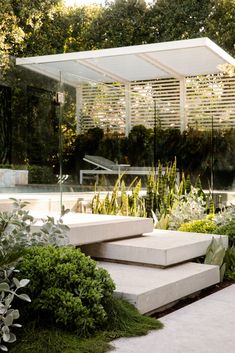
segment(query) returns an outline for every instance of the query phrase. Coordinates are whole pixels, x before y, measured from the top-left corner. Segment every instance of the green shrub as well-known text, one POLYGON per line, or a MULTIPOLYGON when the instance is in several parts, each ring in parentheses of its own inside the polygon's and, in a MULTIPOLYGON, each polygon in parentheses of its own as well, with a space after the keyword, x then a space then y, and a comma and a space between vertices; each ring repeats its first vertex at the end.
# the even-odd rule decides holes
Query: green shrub
POLYGON ((103 269, 97 267, 96 262, 87 257, 78 249, 71 247, 56 248, 50 246, 46 247, 33 247, 29 249, 17 267, 20 271, 20 275, 31 280, 27 291, 32 300, 31 310, 43 316, 45 314, 50 316, 54 322, 67 329, 75 329, 80 336, 85 335, 94 331, 107 320, 107 316, 103 306, 105 302, 112 294, 114 289, 114 285, 108 273, 103 269))
POLYGON ((222 235, 227 235, 229 238, 229 242, 230 246, 231 246, 235 245, 235 221, 234 219, 225 224, 217 227, 214 233, 222 235))
POLYGON ((21 170, 26 170, 28 169, 28 165, 24 164, 0 164, 0 168, 2 169, 6 169, 21 170))
POLYGON ((217 228, 217 227, 214 222, 210 219, 209 218, 205 218, 205 219, 196 220, 182 224, 178 229, 180 231, 186 232, 205 233, 214 234, 217 228))
POLYGON ((0 164, 0 168, 3 169, 14 169, 12 165, 10 164, 0 164))
POLYGON ((225 255, 224 260, 225 265, 226 263, 225 279, 230 280, 235 280, 235 248, 233 245, 232 247, 227 249, 225 255))
POLYGON ((56 183, 57 181, 56 177, 53 173, 53 169, 51 167, 47 166, 30 165, 29 167, 28 165, 29 177, 29 184, 35 184, 33 183, 40 184, 45 184, 56 183))

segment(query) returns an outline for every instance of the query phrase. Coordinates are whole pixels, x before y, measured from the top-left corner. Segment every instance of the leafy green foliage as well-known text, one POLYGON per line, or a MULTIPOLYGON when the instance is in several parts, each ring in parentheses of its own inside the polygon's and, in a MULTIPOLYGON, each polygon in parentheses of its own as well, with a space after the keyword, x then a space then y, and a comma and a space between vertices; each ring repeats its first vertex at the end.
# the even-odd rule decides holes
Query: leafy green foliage
POLYGON ((29 173, 29 183, 32 184, 36 183, 37 184, 46 184, 55 183, 57 182, 56 177, 53 173, 53 172, 52 168, 47 166, 29 165, 27 169, 28 169, 29 173))
POLYGON ((75 8, 67 8, 61 5, 61 1, 55 0, 47 0, 32 3, 28 0, 16 1, 5 0, 0 12, 1 25, 0 48, 2 53, 16 55, 22 54, 27 55, 39 55, 84 50, 157 42, 206 36, 214 40, 226 50, 234 54, 234 40, 233 36, 234 30, 234 0, 193 1, 189 0, 178 1, 160 0, 147 7, 147 1, 122 0, 106 3, 106 7, 92 6, 82 6, 75 8))
POLYGON ((11 330, 17 327, 21 327, 22 326, 18 323, 13 322, 18 319, 20 315, 18 310, 12 308, 13 301, 15 297, 25 301, 30 302, 31 300, 28 295, 21 292, 21 289, 27 286, 30 280, 24 279, 19 280, 13 275, 17 273, 16 272, 15 268, 1 268, 0 271, 0 333, 0 350, 4 351, 8 351, 8 347, 4 344, 12 343, 16 341, 16 336, 11 330), (18 292, 20 289, 20 293, 18 292))
POLYGON ((153 163, 153 129, 148 129, 142 125, 137 125, 132 128, 128 136, 127 141, 127 154, 128 160, 131 165, 144 166, 151 166, 153 163))
POLYGON ((155 214, 155 227, 167 229, 177 229, 181 224, 191 220, 203 218, 206 210, 205 196, 202 190, 200 183, 196 180, 195 185, 197 184, 198 188, 193 187, 189 176, 185 179, 183 172, 180 184, 178 186, 177 176, 176 159, 174 163, 164 169, 159 161, 157 177, 153 172, 149 175, 147 183, 146 202, 146 209, 148 216, 155 214))
POLYGON ((17 0, 13 2, 9 0, 5 0, 1 7, 0 12, 0 54, 2 60, 2 55, 19 55, 26 47, 27 41, 30 37, 32 33, 39 31, 41 27, 44 20, 50 18, 54 11, 54 5, 60 1, 58 0, 51 0, 37 1, 33 2, 26 0, 21 1, 17 0))
POLYGON ((215 239, 214 236, 210 244, 207 249, 205 258, 204 262, 205 264, 216 265, 220 267, 220 280, 223 281, 224 276, 226 268, 226 263, 225 265, 224 259, 226 251, 225 246, 224 248, 223 242, 221 238, 217 239, 215 239))
POLYGON ((212 9, 210 15, 207 19, 206 24, 207 31, 206 35, 229 52, 233 57, 235 54, 234 44, 234 40, 232 37, 232 33, 234 33, 235 27, 235 11, 234 0, 214 0, 210 1, 213 7, 213 11, 212 9), (220 21, 220 26, 218 26, 218 21, 220 21))
POLYGON ((134 179, 128 189, 125 184, 124 180, 122 180, 123 174, 117 180, 114 186, 111 194, 107 194, 104 199, 101 199, 100 194, 96 192, 91 202, 92 213, 117 215, 130 216, 146 216, 145 203, 143 199, 140 195, 141 187, 141 180, 137 178, 134 179))
MULTIPOLYGON (((185 223, 181 224, 181 225, 178 229, 179 231, 188 232, 203 233, 207 233, 211 234, 216 232, 217 227, 211 218, 206 217, 206 218, 185 223)), ((220 233, 218 234, 222 234, 224 233, 220 233)))
POLYGON ((159 0, 154 2, 149 12, 149 21, 151 26, 152 32, 150 36, 152 42, 161 41, 166 41, 180 39, 185 39, 205 36, 206 29, 205 24, 206 21, 211 9, 211 2, 201 0, 197 1, 185 0, 177 0, 173 2, 169 0, 159 0))
POLYGON ((145 15, 147 12, 147 7, 144 0, 118 0, 116 1, 107 3, 106 7, 100 13, 95 20, 91 23, 88 40, 94 49, 116 47, 146 43, 145 37, 148 30, 145 21, 145 15))
POLYGON ((163 170, 163 165, 159 162, 158 164, 157 175, 156 177, 153 170, 148 177, 147 183, 146 202, 146 210, 148 215, 151 216, 152 209, 156 213, 161 217, 164 213, 165 216, 169 211, 175 198, 177 187, 177 180, 176 159, 174 162, 163 170))
POLYGON ((78 249, 71 247, 56 248, 50 246, 46 247, 35 247, 29 248, 21 261, 19 262, 18 267, 21 276, 29 278, 30 284, 28 288, 28 292, 32 300, 32 304, 30 310, 41 315, 50 315, 54 323, 66 328, 76 330, 78 335, 83 336, 94 331, 107 320, 107 315, 104 308, 105 301, 112 296, 114 285, 108 273, 103 269, 97 267, 96 262, 87 257, 78 249))
POLYGON ((23 253, 26 248, 35 245, 41 245, 50 244, 56 246, 61 246, 68 243, 68 238, 67 233, 69 229, 65 224, 64 226, 62 219, 55 221, 54 217, 49 217, 41 222, 41 225, 38 231, 33 231, 32 228, 36 220, 23 208, 29 203, 19 200, 13 199, 13 207, 12 211, 6 212, 0 212, 0 264, 5 265, 17 260, 23 253))
POLYGON ((225 279, 230 280, 234 280, 235 278, 235 248, 233 245, 232 247, 227 249, 225 254, 224 261, 226 265, 225 279))
POLYGON ((217 227, 214 232, 215 233, 223 235, 227 235, 229 238, 229 244, 230 246, 234 246, 235 244, 235 219, 232 220, 225 224, 217 227))

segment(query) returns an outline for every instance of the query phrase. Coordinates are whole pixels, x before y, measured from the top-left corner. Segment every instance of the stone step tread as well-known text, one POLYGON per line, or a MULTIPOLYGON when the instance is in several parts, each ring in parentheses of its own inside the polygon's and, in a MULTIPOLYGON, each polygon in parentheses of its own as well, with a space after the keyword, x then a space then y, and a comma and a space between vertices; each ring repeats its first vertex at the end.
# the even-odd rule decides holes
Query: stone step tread
MULTIPOLYGON (((144 236, 134 238, 89 245, 84 247, 83 250, 86 254, 96 258, 114 260, 122 262, 131 262, 142 263, 151 265, 168 266, 186 261, 205 255, 207 248, 213 237, 221 237, 218 235, 214 235, 194 233, 174 232, 166 231, 162 234, 158 231, 154 230, 152 233, 144 234, 144 236)), ((227 236, 222 236, 223 241, 225 246, 227 246, 227 236)))
MULTIPOLYGON (((69 234, 70 243, 74 245, 79 246, 86 244, 101 242, 116 239, 120 239, 137 236, 147 232, 151 232, 153 228, 153 224, 152 219, 148 218, 105 215, 94 214, 74 213, 70 212, 63 217, 63 223, 70 227, 69 234)), ((36 230, 40 227, 40 221, 34 225, 33 229, 36 230)), ((59 214, 52 213, 51 215, 59 219, 59 214)))
POLYGON ((179 299, 194 293, 202 289, 218 283, 220 279, 219 270, 217 266, 194 263, 187 263, 169 268, 163 269, 141 266, 131 265, 100 261, 98 266, 105 268, 110 274, 116 285, 115 295, 124 298, 136 306, 141 313, 148 313, 162 307, 179 299))

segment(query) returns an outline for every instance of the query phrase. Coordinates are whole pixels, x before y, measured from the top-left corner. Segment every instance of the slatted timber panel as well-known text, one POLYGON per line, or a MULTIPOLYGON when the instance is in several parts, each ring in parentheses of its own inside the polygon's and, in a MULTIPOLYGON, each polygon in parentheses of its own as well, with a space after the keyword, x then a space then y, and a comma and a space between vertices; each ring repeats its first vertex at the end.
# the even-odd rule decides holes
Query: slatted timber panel
MULTIPOLYGON (((226 128, 235 127, 235 76, 217 75, 211 75, 209 76, 186 78, 186 103, 185 110, 188 120, 188 126, 207 128, 211 128, 212 122, 215 128, 226 128)), ((172 127, 180 129, 180 85, 178 80, 172 78, 170 79, 160 79, 148 81, 139 81, 133 82, 129 85, 130 113, 130 127, 141 124, 147 127, 153 127, 155 116, 158 125, 164 128, 172 127)), ((98 126, 107 131, 125 132, 126 116, 127 112, 126 103, 126 93, 124 85, 117 83, 111 84, 101 84, 83 85, 82 90, 82 105, 81 124, 83 132, 92 127, 98 126)))
POLYGON ((153 127, 156 116, 157 124, 164 128, 171 126, 171 127, 180 128, 180 87, 179 82, 175 79, 157 79, 159 80, 133 82, 131 85, 131 126, 143 124, 147 127, 153 127))
POLYGON ((117 83, 111 84, 91 84, 82 86, 82 106, 80 120, 81 130, 85 131, 91 128, 98 126, 106 131, 113 131, 124 132, 125 128, 126 105, 125 104, 125 93, 124 86, 117 83))
POLYGON ((188 125, 195 127, 211 128, 212 124, 216 128, 228 128, 235 127, 235 76, 217 75, 211 75, 206 77, 188 78, 186 82, 187 87, 186 92, 187 101, 186 106, 186 112, 188 119, 188 125))

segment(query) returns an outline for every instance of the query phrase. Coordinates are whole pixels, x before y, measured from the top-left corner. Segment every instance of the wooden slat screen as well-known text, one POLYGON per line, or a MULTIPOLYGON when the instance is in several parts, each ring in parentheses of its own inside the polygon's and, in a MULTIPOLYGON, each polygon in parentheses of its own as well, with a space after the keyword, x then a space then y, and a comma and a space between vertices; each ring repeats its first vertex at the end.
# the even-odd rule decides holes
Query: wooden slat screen
MULTIPOLYGON (((203 128, 211 128, 212 120, 215 128, 222 128, 235 127, 235 76, 221 75, 209 75, 209 76, 186 78, 186 102, 185 111, 188 121, 188 126, 203 128)), ((155 118, 156 117, 157 124, 163 128, 172 127, 180 129, 180 85, 178 80, 173 78, 169 79, 160 79, 148 81, 140 81, 132 82, 129 86, 130 108, 130 128, 136 125, 142 124, 148 127, 153 127, 155 118)), ((126 105, 126 93, 124 84, 115 83, 110 84, 101 84, 83 85, 82 90, 82 107, 81 122, 82 130, 86 130, 92 127, 98 126, 107 131, 125 132, 126 116, 127 112, 126 105)))
POLYGON ((212 124, 216 128, 228 128, 235 127, 235 76, 218 75, 216 76, 211 75, 206 77, 190 78, 187 79, 187 83, 186 98, 187 96, 186 112, 188 119, 188 126, 210 128, 212 124))

